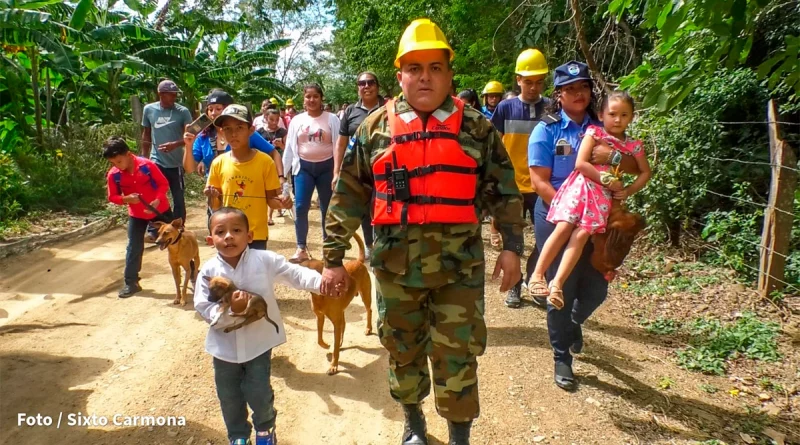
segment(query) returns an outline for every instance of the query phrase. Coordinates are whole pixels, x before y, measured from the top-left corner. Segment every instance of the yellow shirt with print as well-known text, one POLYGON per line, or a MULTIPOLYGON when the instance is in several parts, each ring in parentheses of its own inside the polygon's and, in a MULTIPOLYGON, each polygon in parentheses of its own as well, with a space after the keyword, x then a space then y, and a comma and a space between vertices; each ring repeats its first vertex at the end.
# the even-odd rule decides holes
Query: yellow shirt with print
POLYGON ((268 240, 268 208, 266 196, 266 190, 279 190, 281 186, 275 165, 271 157, 257 150, 255 155, 251 160, 244 162, 239 162, 233 158, 232 153, 228 152, 216 158, 211 165, 207 185, 212 186, 222 191, 222 205, 237 208, 243 211, 248 218, 250 230, 254 231, 254 240, 268 240))

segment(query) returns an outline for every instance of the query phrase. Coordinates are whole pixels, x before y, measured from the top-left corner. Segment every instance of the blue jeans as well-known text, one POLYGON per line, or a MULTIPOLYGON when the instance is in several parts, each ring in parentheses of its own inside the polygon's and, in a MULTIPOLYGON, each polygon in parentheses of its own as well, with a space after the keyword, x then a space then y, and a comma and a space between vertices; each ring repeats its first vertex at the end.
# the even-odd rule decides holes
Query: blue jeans
POLYGON ((162 221, 169 224, 173 218, 172 210, 168 210, 163 212, 164 218, 156 217, 151 220, 142 219, 129 216, 127 229, 128 239, 125 262, 124 277, 125 284, 137 284, 139 281, 139 274, 142 264, 142 259, 144 248, 144 236, 151 222, 162 221))
MULTIPOLYGON (((605 300, 608 292, 608 283, 600 272, 593 268, 590 262, 590 258, 593 250, 593 244, 588 242, 578 263, 562 287, 565 305, 563 309, 559 310, 548 304, 547 322, 550 341, 553 350, 555 362, 572 365, 572 358, 569 348, 576 340, 580 327, 605 300)), ((547 239, 555 229, 555 225, 546 221, 547 212, 549 208, 540 198, 536 204, 534 211, 534 228, 536 244, 540 252, 547 239)), ((553 279, 560 263, 563 252, 563 248, 546 272, 546 279, 549 281, 553 279)))
POLYGON ((167 168, 165 167, 159 166, 159 168, 169 183, 170 192, 172 196, 173 205, 172 207, 176 218, 181 218, 185 223, 186 217, 186 213, 184 191, 184 176, 182 167, 167 168))
POLYGON ((275 427, 276 412, 274 408, 274 394, 270 383, 271 373, 271 349, 263 354, 250 361, 243 363, 232 363, 213 358, 214 375, 217 392, 229 440, 244 439, 249 439, 253 428, 248 420, 247 405, 253 411, 252 421, 256 431, 268 431, 275 427))
POLYGON ((322 162, 310 162, 300 159, 300 170, 294 178, 295 196, 295 228, 298 248, 307 248, 307 236, 309 227, 308 214, 314 189, 318 192, 322 222, 323 241, 326 237, 325 224, 325 217, 332 193, 332 186, 334 162, 332 158, 322 162))

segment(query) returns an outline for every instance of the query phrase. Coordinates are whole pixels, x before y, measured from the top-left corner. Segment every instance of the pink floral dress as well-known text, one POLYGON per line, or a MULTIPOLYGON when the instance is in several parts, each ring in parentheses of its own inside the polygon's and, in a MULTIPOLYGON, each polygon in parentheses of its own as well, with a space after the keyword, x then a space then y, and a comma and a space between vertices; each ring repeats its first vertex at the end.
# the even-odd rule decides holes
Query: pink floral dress
MULTIPOLYGON (((583 229, 592 234, 605 232, 611 205, 612 192, 604 186, 586 178, 579 171, 574 170, 558 190, 548 211, 547 220, 552 223, 567 222, 583 229)), ((596 126, 589 126, 586 132, 587 135, 591 135, 596 141, 604 141, 611 147, 634 157, 640 157, 645 155, 641 141, 627 139, 623 141, 606 133, 603 128, 596 126)), ((600 172, 609 171, 610 165, 596 165, 595 168, 600 172)))

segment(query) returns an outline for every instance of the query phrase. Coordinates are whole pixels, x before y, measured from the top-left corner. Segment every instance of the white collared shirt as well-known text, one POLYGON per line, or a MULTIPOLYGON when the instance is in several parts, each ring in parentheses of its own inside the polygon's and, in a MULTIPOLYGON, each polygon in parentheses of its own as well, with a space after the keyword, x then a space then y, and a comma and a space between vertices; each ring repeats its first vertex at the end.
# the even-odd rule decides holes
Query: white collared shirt
POLYGON ((286 333, 274 294, 274 284, 279 283, 298 289, 318 293, 322 277, 317 271, 289 263, 283 256, 270 251, 255 250, 247 248, 243 253, 236 268, 232 267, 218 255, 210 259, 200 269, 195 287, 194 304, 195 308, 206 321, 210 323, 219 319, 215 326, 210 328, 206 338, 206 351, 217 359, 232 363, 242 363, 252 360, 269 350, 286 342, 286 333), (239 289, 261 295, 267 304, 269 317, 280 327, 277 333, 274 326, 263 318, 230 333, 225 333, 222 328, 244 319, 226 314, 219 315, 219 304, 210 302, 208 283, 203 277, 210 277, 223 276, 232 280, 239 289))

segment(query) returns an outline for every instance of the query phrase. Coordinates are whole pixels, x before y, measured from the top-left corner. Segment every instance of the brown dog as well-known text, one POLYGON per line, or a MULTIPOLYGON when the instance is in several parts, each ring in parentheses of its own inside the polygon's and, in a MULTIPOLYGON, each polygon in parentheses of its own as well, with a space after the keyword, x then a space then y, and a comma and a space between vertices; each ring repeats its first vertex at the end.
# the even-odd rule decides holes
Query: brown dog
POLYGON ((604 274, 607 281, 611 282, 616 277, 616 269, 620 267, 630 251, 637 234, 645 228, 645 222, 640 215, 629 212, 619 200, 613 200, 608 220, 607 229, 605 233, 596 234, 592 236, 594 248, 591 258, 591 263, 594 268, 604 274))
MULTIPOLYGON (((339 298, 329 297, 312 293, 312 307, 317 319, 318 344, 326 350, 330 346, 324 342, 322 337, 325 316, 334 324, 334 344, 333 357, 327 374, 332 375, 338 372, 338 362, 346 324, 344 311, 358 292, 366 309, 367 319, 367 326, 364 334, 369 336, 372 332, 371 285, 371 279, 365 263, 365 250, 363 241, 358 234, 353 234, 359 248, 358 259, 345 262, 344 266, 350 278, 348 288, 339 298)), ((324 265, 320 260, 310 259, 300 263, 299 265, 322 272, 324 265)))
POLYGON ((158 236, 156 243, 162 251, 168 249, 168 257, 176 287, 176 297, 172 304, 186 305, 187 288, 189 280, 195 282, 200 264, 199 247, 195 234, 184 229, 182 219, 178 218, 169 224, 159 221, 152 224, 158 231, 158 236), (180 284, 182 267, 186 273, 182 293, 180 284))
POLYGON ((261 318, 264 318, 275 327, 276 333, 279 332, 279 326, 268 316, 268 307, 263 297, 257 294, 244 291, 240 291, 230 279, 219 276, 211 278, 204 276, 202 278, 208 282, 209 290, 209 301, 213 303, 220 303, 220 311, 227 311, 229 307, 233 311, 232 315, 245 318, 242 322, 223 329, 227 333, 233 331, 256 321, 261 318))

